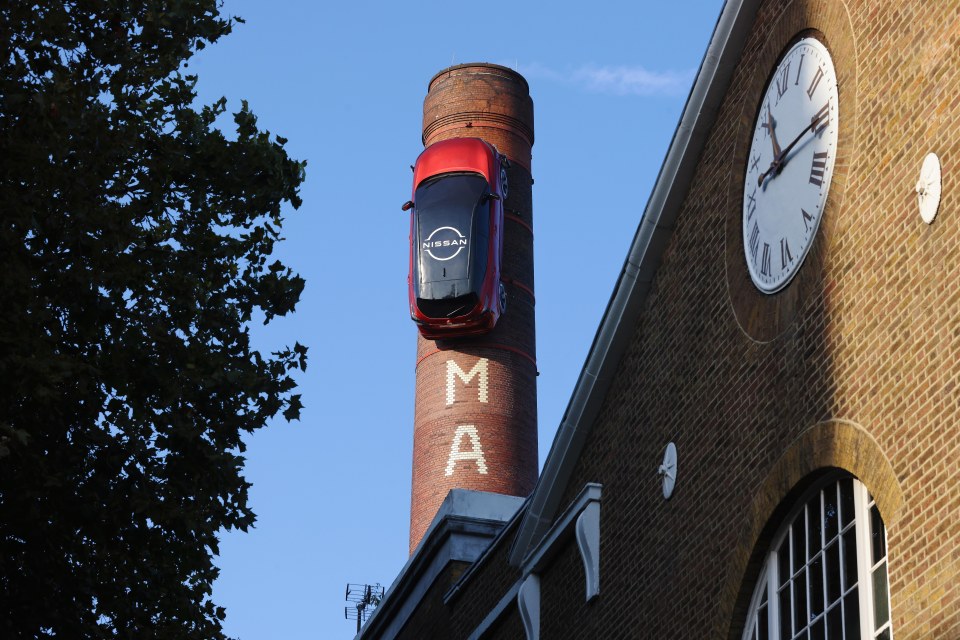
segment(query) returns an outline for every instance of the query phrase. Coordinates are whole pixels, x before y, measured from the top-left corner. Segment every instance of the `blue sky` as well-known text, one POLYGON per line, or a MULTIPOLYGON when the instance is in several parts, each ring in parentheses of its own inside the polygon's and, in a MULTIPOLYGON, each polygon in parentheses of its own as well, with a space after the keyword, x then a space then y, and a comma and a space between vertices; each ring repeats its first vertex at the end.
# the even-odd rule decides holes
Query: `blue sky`
POLYGON ((299 341, 310 346, 308 371, 299 378, 305 407, 300 423, 277 422, 249 438, 246 477, 254 484, 249 498, 259 520, 250 533, 224 532, 214 597, 228 609, 226 632, 243 640, 351 638, 355 627, 342 617, 346 582, 391 583, 407 560, 416 330, 408 316, 406 290, 408 216, 399 207, 410 195, 411 166, 420 150, 422 103, 430 77, 451 64, 486 60, 515 68, 528 78, 535 107, 536 140, 533 149, 537 316, 540 463, 546 456, 613 287, 722 5, 722 0, 675 0, 671 2, 549 3, 327 2, 224 0, 223 13, 242 16, 247 23, 190 62, 203 103, 226 95, 234 111, 245 98, 265 129, 288 138, 291 156, 309 161, 301 210, 288 212, 278 256, 308 280, 297 313, 254 331, 262 351, 299 341))

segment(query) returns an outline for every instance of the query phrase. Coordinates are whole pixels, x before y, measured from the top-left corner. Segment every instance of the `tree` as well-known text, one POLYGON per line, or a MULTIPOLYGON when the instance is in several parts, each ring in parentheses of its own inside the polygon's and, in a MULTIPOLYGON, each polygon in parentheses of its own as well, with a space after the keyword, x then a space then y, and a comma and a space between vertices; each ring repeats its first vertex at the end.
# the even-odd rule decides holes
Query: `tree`
POLYGON ((196 78, 185 69, 192 54, 229 33, 236 19, 221 18, 216 0, 62 0, 43 2, 0 2, 0 449, 0 637, 131 637, 222 638, 223 609, 210 600, 219 530, 250 527, 255 517, 248 506, 241 435, 260 429, 276 413, 296 420, 301 406, 291 374, 306 367, 306 349, 299 344, 269 355, 252 348, 247 325, 254 319, 266 322, 295 309, 304 281, 269 255, 280 234, 282 202, 298 207, 305 163, 288 158, 283 139, 260 130, 246 103, 235 116, 236 137, 228 140, 215 126, 227 102, 194 108, 196 78))

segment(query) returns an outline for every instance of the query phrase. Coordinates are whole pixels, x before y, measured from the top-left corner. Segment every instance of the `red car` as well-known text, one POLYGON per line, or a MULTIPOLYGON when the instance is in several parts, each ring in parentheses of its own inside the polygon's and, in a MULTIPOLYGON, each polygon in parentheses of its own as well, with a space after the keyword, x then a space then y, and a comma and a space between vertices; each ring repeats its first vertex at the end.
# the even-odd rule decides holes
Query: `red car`
POLYGON ((421 153, 414 168, 413 200, 404 204, 403 210, 412 209, 410 244, 409 299, 411 315, 423 336, 430 339, 446 338, 484 333, 495 326, 507 303, 500 273, 503 246, 503 203, 507 195, 507 159, 490 144, 475 138, 459 138, 434 143, 421 153))

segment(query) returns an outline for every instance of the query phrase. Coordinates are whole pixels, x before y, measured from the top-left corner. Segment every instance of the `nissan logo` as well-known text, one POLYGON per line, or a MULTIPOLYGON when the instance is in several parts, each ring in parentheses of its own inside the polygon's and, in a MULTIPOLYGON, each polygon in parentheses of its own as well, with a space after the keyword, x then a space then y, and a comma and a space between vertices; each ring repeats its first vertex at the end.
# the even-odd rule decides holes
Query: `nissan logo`
POLYGON ((457 256, 468 245, 468 239, 455 228, 448 226, 436 228, 422 243, 422 249, 431 257, 439 261, 447 261, 457 256))

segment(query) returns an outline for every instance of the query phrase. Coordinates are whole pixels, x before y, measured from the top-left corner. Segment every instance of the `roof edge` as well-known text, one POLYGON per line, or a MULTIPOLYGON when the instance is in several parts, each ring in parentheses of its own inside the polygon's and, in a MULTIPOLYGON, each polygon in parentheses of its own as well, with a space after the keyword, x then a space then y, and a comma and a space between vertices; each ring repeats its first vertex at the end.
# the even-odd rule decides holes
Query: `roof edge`
POLYGON ((513 519, 525 503, 525 499, 519 497, 460 488, 449 491, 428 529, 406 563, 385 593, 383 599, 356 635, 355 640, 370 638, 389 640, 399 635, 429 589, 451 561, 475 563, 489 545, 513 519))
POLYGON ((722 10, 631 246, 533 493, 510 552, 510 563, 517 566, 548 530, 556 514, 560 501, 632 332, 673 229, 678 211, 686 195, 700 157, 735 69, 761 0, 727 0, 722 10))

